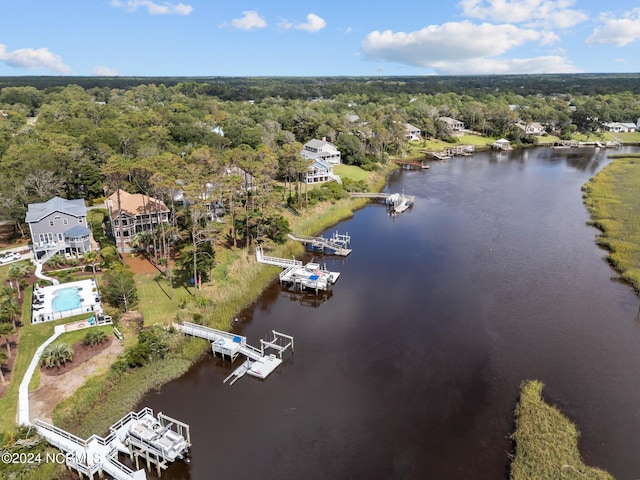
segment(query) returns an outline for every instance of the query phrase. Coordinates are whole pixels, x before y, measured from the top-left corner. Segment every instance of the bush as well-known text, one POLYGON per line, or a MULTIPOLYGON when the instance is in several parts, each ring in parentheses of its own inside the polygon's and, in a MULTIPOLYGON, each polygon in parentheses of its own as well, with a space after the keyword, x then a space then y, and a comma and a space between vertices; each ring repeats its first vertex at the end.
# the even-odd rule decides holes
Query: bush
POLYGON ((95 346, 103 343, 107 340, 107 336, 105 332, 101 330, 94 330, 87 332, 83 340, 83 344, 89 346, 95 346))

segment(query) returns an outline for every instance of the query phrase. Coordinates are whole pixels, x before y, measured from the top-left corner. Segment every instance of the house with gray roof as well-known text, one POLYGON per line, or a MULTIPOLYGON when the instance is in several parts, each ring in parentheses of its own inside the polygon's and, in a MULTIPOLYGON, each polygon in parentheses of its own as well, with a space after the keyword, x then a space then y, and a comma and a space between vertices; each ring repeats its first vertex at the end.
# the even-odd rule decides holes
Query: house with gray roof
POLYGON ((341 153, 336 146, 328 142, 323 138, 322 140, 314 139, 311 140, 304 145, 302 154, 307 158, 318 158, 333 165, 337 165, 341 163, 341 153))
POLYGON ((91 232, 88 226, 86 217, 87 211, 84 200, 80 199, 68 200, 59 197, 55 197, 46 202, 42 203, 29 204, 26 216, 26 222, 29 226, 34 254, 35 258, 44 263, 53 255, 60 254, 66 257, 81 257, 87 252, 91 251, 90 238, 91 232))

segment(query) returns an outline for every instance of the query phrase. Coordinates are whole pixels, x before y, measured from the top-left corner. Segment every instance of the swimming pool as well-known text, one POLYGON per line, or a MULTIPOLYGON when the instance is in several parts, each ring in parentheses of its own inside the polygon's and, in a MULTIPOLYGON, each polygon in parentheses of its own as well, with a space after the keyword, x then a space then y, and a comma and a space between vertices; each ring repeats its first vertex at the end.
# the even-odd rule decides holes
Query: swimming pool
POLYGON ((52 308, 54 312, 60 312, 79 308, 81 305, 81 299, 79 293, 82 288, 74 287, 68 287, 56 291, 52 300, 52 308))

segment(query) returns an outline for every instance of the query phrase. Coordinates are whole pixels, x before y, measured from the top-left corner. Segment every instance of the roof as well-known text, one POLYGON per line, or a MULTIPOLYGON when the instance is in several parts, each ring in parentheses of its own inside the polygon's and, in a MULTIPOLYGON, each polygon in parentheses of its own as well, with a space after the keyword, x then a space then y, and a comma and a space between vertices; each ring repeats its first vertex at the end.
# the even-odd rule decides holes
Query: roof
POLYGON ((75 238, 82 237, 86 236, 90 234, 90 229, 86 227, 80 225, 76 225, 70 229, 65 232, 64 235, 68 238, 75 238))
POLYGON ((144 214, 170 212, 165 204, 160 200, 141 194, 132 194, 120 189, 120 208, 118 208, 118 190, 107 198, 107 204, 112 217, 123 214, 131 216, 146 215, 144 214))
POLYGON ((334 168, 333 167, 330 163, 326 162, 319 158, 315 158, 312 164, 310 164, 308 168, 316 168, 328 170, 332 170, 334 168))
POLYGON ((66 200, 60 197, 53 197, 53 198, 43 203, 29 204, 26 216, 26 222, 29 223, 37 222, 54 212, 58 212, 77 217, 85 217, 87 213, 87 210, 83 199, 66 200))
POLYGON ((308 147, 316 149, 321 149, 326 146, 329 146, 335 148, 333 149, 337 149, 338 148, 334 145, 324 140, 313 139, 303 145, 305 146, 303 147, 308 147))

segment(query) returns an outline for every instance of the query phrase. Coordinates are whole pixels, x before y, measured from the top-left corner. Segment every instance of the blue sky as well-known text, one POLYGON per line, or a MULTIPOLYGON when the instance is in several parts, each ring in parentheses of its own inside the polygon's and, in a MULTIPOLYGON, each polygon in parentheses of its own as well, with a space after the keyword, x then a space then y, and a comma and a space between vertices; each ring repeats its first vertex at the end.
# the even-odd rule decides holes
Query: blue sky
POLYGON ((243 1, 195 0, 0 0, 0 76, 41 75, 202 76, 363 76, 629 72, 640 72, 640 0, 487 0, 378 2, 370 0, 326 0, 319 2, 300 0, 243 1))

